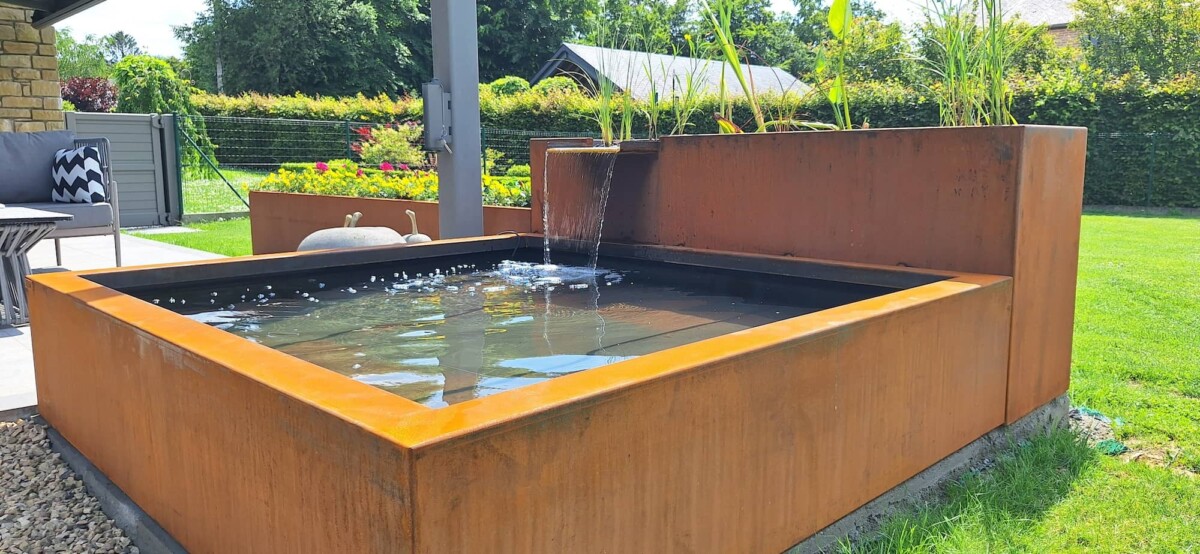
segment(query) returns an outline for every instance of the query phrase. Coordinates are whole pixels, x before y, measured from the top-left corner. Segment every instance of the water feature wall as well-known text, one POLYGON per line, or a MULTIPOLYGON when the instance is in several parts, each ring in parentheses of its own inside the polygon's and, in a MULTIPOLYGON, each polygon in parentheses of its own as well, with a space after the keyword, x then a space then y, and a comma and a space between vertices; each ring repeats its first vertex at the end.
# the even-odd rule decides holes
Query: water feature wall
MULTIPOLYGON (((1007 127, 868 130, 857 131, 663 137, 655 155, 620 155, 614 169, 604 228, 604 240, 1015 276, 1012 365, 1010 369, 1008 418, 1010 422, 1065 392, 1068 386, 1086 135, 1086 129, 1012 125, 1007 127)), ((592 177, 579 165, 551 155, 547 166, 535 168, 533 231, 542 230, 539 190, 548 189, 552 232, 560 211, 592 202, 592 177)), ((546 148, 569 144, 560 140, 532 142, 533 163, 540 166, 546 148)))

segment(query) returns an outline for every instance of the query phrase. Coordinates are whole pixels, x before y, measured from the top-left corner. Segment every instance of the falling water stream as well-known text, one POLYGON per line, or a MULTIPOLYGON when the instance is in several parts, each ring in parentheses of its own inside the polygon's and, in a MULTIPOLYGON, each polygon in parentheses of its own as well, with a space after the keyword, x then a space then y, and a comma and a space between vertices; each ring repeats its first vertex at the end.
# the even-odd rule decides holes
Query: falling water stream
POLYGON ((551 148, 546 151, 544 167, 542 205, 544 244, 544 263, 548 266, 552 264, 551 246, 555 242, 582 244, 587 247, 589 255, 589 267, 594 269, 598 259, 605 214, 612 184, 612 179, 619 150, 617 146, 598 148, 551 148), (551 166, 557 167, 559 175, 583 179, 582 188, 585 193, 578 206, 551 205, 551 166), (550 217, 553 209, 555 217, 550 217))

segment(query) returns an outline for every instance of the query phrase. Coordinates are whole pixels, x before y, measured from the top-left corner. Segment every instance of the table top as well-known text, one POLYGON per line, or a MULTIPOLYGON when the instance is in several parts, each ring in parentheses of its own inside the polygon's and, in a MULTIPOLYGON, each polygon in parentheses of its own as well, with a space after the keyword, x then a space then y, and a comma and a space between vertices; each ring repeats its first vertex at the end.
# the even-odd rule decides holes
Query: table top
POLYGON ((45 223, 67 221, 73 219, 73 215, 61 213, 20 207, 8 206, 10 207, 0 207, 0 225, 15 225, 37 223, 45 223))

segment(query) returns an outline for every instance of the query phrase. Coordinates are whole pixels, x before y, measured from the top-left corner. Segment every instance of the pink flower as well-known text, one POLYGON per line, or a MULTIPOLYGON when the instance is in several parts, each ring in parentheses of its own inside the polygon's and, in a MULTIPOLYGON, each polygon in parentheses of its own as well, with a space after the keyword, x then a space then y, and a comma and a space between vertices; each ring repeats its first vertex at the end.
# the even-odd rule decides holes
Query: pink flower
POLYGON ((317 162, 315 165, 315 169, 319 172, 323 173, 329 170, 328 164, 324 162, 317 162))
POLYGON ((379 165, 380 170, 387 172, 391 172, 396 168, 390 163, 385 161, 379 165))
POLYGON ((399 169, 402 171, 409 171, 410 169, 408 165, 404 164, 400 164, 399 169))
POLYGON ((360 168, 357 172, 357 177, 363 177, 364 175, 364 171, 361 169, 360 168))

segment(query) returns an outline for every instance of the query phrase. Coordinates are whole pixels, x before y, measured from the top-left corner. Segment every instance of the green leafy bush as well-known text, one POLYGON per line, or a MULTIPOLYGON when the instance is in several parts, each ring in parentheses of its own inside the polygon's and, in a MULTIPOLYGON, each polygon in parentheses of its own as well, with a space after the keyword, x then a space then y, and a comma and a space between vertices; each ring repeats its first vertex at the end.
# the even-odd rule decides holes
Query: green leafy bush
MULTIPOLYGON (((1095 69, 1084 66, 1070 70, 1018 77, 1011 82, 1014 118, 1021 123, 1086 127, 1090 130, 1085 197, 1086 204, 1103 204, 1200 208, 1200 139, 1200 77, 1187 76, 1154 85, 1136 77, 1106 78, 1095 69)), ((582 94, 540 94, 534 91, 506 96, 497 95, 488 90, 481 97, 481 120, 485 128, 531 130, 549 133, 595 136, 594 99, 582 94)), ((326 118, 335 113, 382 123, 420 119, 419 100, 375 98, 319 99, 300 97, 223 97, 199 94, 195 104, 205 110, 219 105, 232 111, 204 113, 258 117, 326 118)), ((850 86, 856 123, 867 123, 872 129, 938 126, 940 109, 931 95, 891 83, 863 82, 850 86)), ((788 114, 799 120, 834 121, 831 105, 822 95, 759 98, 764 111, 776 119, 788 114)), ((690 119, 687 131, 692 134, 717 133, 717 123, 707 115, 721 111, 718 97, 704 97, 697 100, 696 116, 690 119)), ((753 123, 753 114, 745 102, 734 101, 732 120, 738 124, 753 123)), ((643 110, 639 110, 634 122, 635 135, 642 136, 648 126, 643 110)), ((344 143, 338 151, 305 157, 311 160, 346 156, 344 143)), ((658 128, 673 128, 672 116, 668 110, 658 128)), ((344 123, 335 124, 344 137, 344 123)))
POLYGON ((524 177, 528 178, 531 177, 531 167, 527 164, 517 164, 519 165, 514 165, 508 168, 505 175, 512 177, 524 177))
MULTIPOLYGON (((433 201, 438 200, 438 177, 436 173, 427 171, 389 171, 365 169, 347 159, 325 163, 319 162, 301 169, 282 168, 252 186, 252 190, 345 196, 433 201)), ((528 207, 530 200, 530 179, 507 177, 484 176, 482 182, 484 201, 486 205, 528 207)))
POLYGON ((386 163, 420 166, 425 164, 426 156, 419 146, 423 132, 422 127, 412 123, 386 125, 374 128, 366 127, 355 130, 362 139, 351 147, 363 162, 370 165, 378 165, 386 163))
POLYGON ((532 86, 532 91, 542 95, 569 93, 576 93, 580 92, 580 87, 574 80, 566 76, 553 76, 542 80, 532 86))
MULTIPOLYGON (((116 111, 120 113, 198 115, 192 101, 193 90, 187 81, 180 78, 165 60, 146 55, 135 55, 125 57, 113 67, 113 76, 118 89, 116 111)), ((207 157, 212 164, 216 165, 215 146, 207 135, 204 121, 198 118, 179 117, 180 129, 196 143, 196 148, 190 148, 186 143, 182 149, 181 163, 189 173, 189 177, 209 178, 214 176, 210 165, 202 158, 207 157)))
POLYGON ((530 85, 528 81, 520 77, 514 76, 505 76, 491 82, 489 86, 495 94, 503 96, 526 92, 530 90, 530 85))

